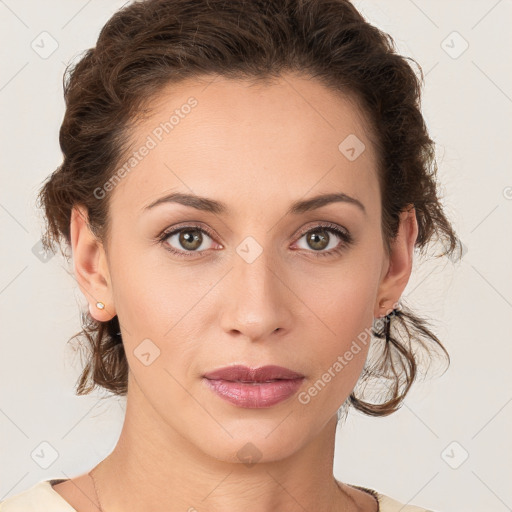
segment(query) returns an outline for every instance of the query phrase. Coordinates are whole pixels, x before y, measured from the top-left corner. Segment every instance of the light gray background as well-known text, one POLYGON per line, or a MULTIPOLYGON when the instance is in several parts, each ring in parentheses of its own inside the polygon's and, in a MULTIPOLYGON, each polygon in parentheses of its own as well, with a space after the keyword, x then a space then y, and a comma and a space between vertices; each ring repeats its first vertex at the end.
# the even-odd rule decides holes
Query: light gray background
MULTIPOLYGON (((400 51, 418 60, 426 75, 422 107, 432 136, 437 143, 441 192, 446 211, 467 250, 460 264, 455 265, 448 259, 418 265, 403 296, 432 319, 434 330, 450 351, 453 362, 446 373, 415 385, 400 411, 386 418, 371 418, 352 411, 344 427, 338 431, 334 475, 342 481, 374 488, 397 499, 441 511, 503 511, 512 509, 510 425, 512 416, 511 360, 512 262, 511 218, 512 214, 511 135, 512 90, 510 58, 512 1, 504 0, 429 1, 425 0, 355 1, 368 20, 393 35, 400 51)), ((43 479, 72 477, 87 471, 112 450, 120 432, 124 411, 124 399, 99 400, 99 395, 75 397, 72 390, 82 366, 66 341, 80 329, 78 309, 86 303, 60 255, 43 262, 32 251, 39 241, 42 222, 33 202, 41 183, 61 162, 58 133, 64 110, 61 79, 65 64, 94 43, 101 27, 124 2, 109 0, 31 2, 27 0, 0 0, 1 40, 0 104, 2 113, 0 219, 2 230, 0 277, 1 330, 0 385, 0 500, 22 491, 43 479), (50 50, 53 38, 59 46, 49 57, 40 53, 50 50)))

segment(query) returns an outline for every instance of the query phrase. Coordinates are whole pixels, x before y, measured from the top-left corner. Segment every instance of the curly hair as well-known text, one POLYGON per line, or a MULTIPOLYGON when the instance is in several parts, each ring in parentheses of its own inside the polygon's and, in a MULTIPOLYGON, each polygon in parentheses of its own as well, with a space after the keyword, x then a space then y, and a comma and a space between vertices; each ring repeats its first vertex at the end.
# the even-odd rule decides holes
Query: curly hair
MULTIPOLYGON (((186 79, 214 76, 267 82, 285 72, 311 76, 329 89, 354 98, 371 128, 378 158, 378 175, 382 207, 381 227, 387 251, 398 232, 400 212, 414 205, 419 233, 414 247, 422 254, 433 239, 442 244, 444 252, 436 256, 448 256, 454 261, 453 253, 461 244, 444 212, 438 196, 434 142, 430 139, 421 111, 420 97, 424 76, 416 61, 398 54, 392 37, 369 23, 348 0, 143 0, 128 4, 113 15, 101 30, 94 48, 87 49, 78 62, 67 66, 62 79, 66 108, 59 136, 63 162, 47 179, 38 194, 38 206, 44 210, 46 226, 42 238, 43 247, 55 253, 57 245, 65 257, 70 258, 62 248, 62 240, 70 248, 70 220, 73 207, 82 204, 87 210, 89 227, 102 243, 109 237, 109 193, 99 200, 94 191, 110 180, 123 156, 129 152, 131 131, 149 101, 163 88, 186 79), (418 67, 417 75, 409 61, 418 67)), ((421 349, 427 362, 432 361, 438 350, 449 361, 448 352, 423 319, 404 305, 380 320, 380 328, 372 328, 374 359, 363 370, 358 385, 372 379, 385 386, 377 404, 355 396, 357 385, 347 400, 355 408, 368 415, 385 416, 398 410, 422 366, 421 349)), ((128 367, 117 316, 107 322, 99 322, 81 312, 82 330, 70 339, 81 337, 88 341, 88 360, 77 383, 76 395, 87 394, 98 386, 121 396, 127 393, 128 367)))

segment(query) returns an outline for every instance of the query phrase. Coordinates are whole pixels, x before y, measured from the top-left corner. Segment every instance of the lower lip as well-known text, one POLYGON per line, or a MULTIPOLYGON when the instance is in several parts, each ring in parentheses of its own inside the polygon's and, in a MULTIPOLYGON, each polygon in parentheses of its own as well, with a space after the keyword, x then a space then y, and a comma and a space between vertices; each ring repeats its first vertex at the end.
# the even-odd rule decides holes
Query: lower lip
POLYGON ((272 382, 255 383, 255 384, 222 380, 213 380, 205 378, 207 385, 223 399, 239 407, 252 408, 264 408, 272 406, 287 399, 296 393, 302 384, 303 378, 284 380, 279 380, 272 382))

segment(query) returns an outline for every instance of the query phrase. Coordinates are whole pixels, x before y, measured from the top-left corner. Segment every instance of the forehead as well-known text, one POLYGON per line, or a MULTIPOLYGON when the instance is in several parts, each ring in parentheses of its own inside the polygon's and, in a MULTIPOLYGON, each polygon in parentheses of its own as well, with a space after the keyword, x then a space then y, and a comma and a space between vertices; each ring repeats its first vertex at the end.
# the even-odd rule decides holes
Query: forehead
MULTIPOLYGON (((144 119, 138 122, 131 134, 132 165, 125 166, 126 171, 113 192, 112 202, 128 207, 140 214, 143 208, 165 193, 176 191, 217 198, 226 203, 240 202, 237 206, 249 206, 248 200, 254 200, 255 205, 279 199, 287 203, 298 198, 323 192, 344 192, 366 202, 374 202, 378 189, 375 151, 365 117, 353 99, 330 90, 316 80, 292 75, 285 75, 269 83, 255 83, 219 77, 189 80, 168 86, 147 102, 148 110, 144 119)), ((128 154, 119 167, 129 160, 128 154)))

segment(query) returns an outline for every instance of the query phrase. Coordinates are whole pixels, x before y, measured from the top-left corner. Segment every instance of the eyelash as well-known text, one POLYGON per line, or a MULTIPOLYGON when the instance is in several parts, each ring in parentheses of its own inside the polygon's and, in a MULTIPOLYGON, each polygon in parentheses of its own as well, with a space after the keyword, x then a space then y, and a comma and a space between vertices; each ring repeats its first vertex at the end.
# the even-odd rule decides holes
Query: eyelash
MULTIPOLYGON (((340 228, 335 224, 325 222, 303 231, 299 235, 298 240, 308 233, 314 232, 322 228, 327 228, 324 230, 333 233, 343 241, 335 248, 328 251, 315 252, 315 257, 333 256, 338 254, 353 243, 353 237, 349 232, 340 228)), ((195 224, 191 224, 165 231, 158 236, 156 241, 164 245, 164 248, 178 257, 193 257, 198 254, 202 257, 205 251, 192 251, 186 252, 177 250, 165 243, 168 238, 174 234, 188 230, 197 230, 206 234, 213 239, 214 235, 208 228, 195 224)))

